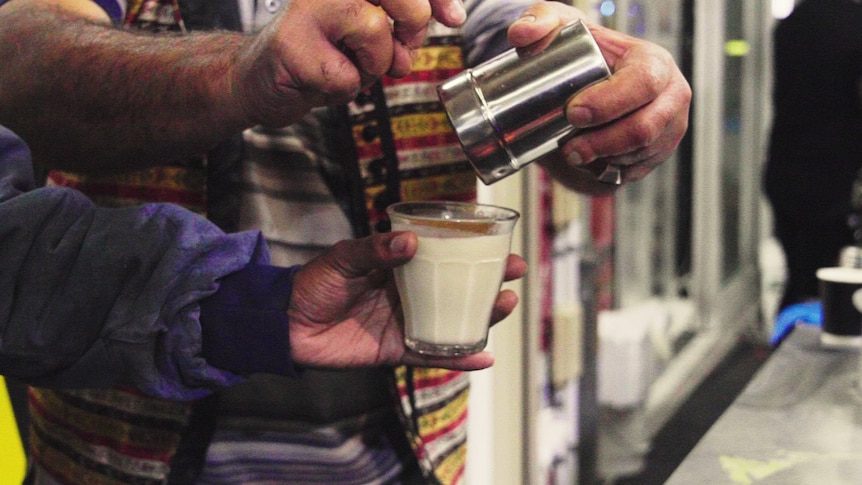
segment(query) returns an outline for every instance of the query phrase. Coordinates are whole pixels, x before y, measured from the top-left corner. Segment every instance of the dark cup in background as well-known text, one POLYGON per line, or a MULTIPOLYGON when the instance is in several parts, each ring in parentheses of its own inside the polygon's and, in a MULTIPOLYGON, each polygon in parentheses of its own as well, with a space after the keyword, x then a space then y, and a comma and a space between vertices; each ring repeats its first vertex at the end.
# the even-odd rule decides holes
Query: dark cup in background
POLYGON ((819 280, 823 314, 822 323, 821 344, 830 347, 858 347, 862 341, 862 269, 845 267, 820 268, 816 273, 819 280))

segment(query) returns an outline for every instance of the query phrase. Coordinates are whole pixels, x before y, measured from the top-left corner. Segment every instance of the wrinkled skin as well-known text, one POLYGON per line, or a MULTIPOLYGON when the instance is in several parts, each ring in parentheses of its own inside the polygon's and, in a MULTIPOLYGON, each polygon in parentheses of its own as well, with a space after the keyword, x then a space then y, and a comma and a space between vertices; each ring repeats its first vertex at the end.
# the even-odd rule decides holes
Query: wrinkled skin
POLYGON ((190 35, 144 35, 112 27, 107 14, 91 0, 13 0, 0 8, 0 123, 26 140, 37 164, 86 174, 138 170, 201 153, 247 128, 260 124, 281 128, 298 120, 313 107, 345 103, 381 75, 404 76, 410 71, 415 48, 423 43, 432 17, 448 26, 460 25, 466 15, 459 0, 291 0, 264 30, 251 36, 227 31, 196 32, 190 35))
POLYGON ((401 78, 410 72, 415 49, 422 45, 426 36, 428 23, 433 17, 445 25, 457 26, 464 20, 464 12, 460 2, 449 0, 381 0, 375 1, 353 0, 292 1, 240 53, 235 85, 241 93, 236 99, 246 103, 245 110, 249 119, 266 126, 282 126, 296 120, 284 108, 307 110, 311 107, 346 103, 384 74, 401 78))
POLYGON ((692 93, 689 85, 669 53, 658 45, 588 22, 583 12, 558 2, 540 2, 529 7, 518 21, 509 26, 508 37, 513 46, 522 47, 541 41, 559 27, 579 18, 587 22, 611 69, 612 75, 609 79, 586 88, 567 102, 566 109, 568 121, 582 130, 562 146, 559 152, 540 161, 558 181, 579 192, 596 195, 612 194, 619 186, 600 182, 595 178, 609 163, 621 167, 622 184, 640 180, 669 158, 682 139, 688 127, 689 109, 692 93))

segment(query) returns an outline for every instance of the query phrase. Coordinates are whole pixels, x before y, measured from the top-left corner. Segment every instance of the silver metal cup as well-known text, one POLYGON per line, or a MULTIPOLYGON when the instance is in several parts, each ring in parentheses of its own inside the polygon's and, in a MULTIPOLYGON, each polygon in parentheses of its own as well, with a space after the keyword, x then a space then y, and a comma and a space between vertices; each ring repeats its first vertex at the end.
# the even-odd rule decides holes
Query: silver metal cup
POLYGON ((528 50, 512 49, 474 68, 466 70, 438 86, 438 94, 467 156, 482 181, 489 185, 519 170, 526 165, 557 149, 560 143, 576 131, 566 119, 564 109, 566 102, 581 89, 610 76, 611 72, 595 40, 584 23, 579 20, 562 27, 547 47, 528 50))

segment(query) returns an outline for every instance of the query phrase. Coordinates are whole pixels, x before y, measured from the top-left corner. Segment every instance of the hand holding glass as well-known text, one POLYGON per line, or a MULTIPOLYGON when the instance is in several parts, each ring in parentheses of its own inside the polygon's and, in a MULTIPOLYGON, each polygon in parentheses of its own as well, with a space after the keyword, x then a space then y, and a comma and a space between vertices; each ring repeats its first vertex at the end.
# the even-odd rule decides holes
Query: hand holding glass
POLYGON ((519 217, 518 212, 502 207, 470 203, 432 202, 405 202, 392 205, 387 210, 394 231, 413 231, 418 239, 417 252, 411 261, 395 269, 395 278, 403 308, 405 320, 405 343, 410 349, 427 355, 452 356, 472 354, 480 351, 486 346, 493 305, 500 291, 511 246, 512 231, 519 217))

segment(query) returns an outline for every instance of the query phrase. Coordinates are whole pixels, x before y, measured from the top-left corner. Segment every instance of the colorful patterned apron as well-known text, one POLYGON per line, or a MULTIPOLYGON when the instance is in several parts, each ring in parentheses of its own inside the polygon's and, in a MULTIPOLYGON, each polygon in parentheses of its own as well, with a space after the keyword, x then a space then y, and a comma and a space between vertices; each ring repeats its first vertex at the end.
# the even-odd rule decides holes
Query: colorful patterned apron
MULTIPOLYGON (((364 209, 356 226, 366 228, 367 232, 388 230, 384 208, 397 200, 441 199, 475 200, 476 181, 432 88, 435 84, 458 72, 463 64, 457 31, 441 30, 421 49, 412 74, 404 79, 385 79, 349 107, 349 128, 359 163, 351 163, 363 188, 354 195, 364 209)), ((207 406, 206 402, 178 403, 144 396, 132 390, 91 390, 59 392, 30 388, 31 452, 35 460, 58 480, 68 483, 105 484, 134 483, 168 483, 177 449, 187 442, 194 406, 207 406)), ((466 452, 466 423, 469 379, 466 373, 434 369, 400 367, 394 372, 403 422, 411 445, 429 482, 447 485, 462 482, 466 452)), ((177 203, 205 215, 207 211, 207 159, 203 157, 134 173, 104 176, 84 176, 61 172, 50 172, 49 183, 71 187, 88 194, 99 206, 116 207, 154 201, 177 203)), ((153 30, 185 31, 176 0, 130 0, 124 26, 153 30)), ((208 439, 205 435, 193 440, 201 449, 196 451, 202 461, 208 439)), ((175 469, 171 481, 184 482, 175 469)))
MULTIPOLYGON (((433 23, 427 44, 419 52, 410 75, 400 79, 386 78, 349 105, 348 118, 358 161, 358 178, 364 188, 362 201, 369 233, 390 230, 384 209, 390 204, 402 200, 448 200, 471 201, 476 199, 476 177, 437 98, 436 85, 461 71, 464 65, 459 32, 433 23)), ((437 369, 400 367, 395 374, 409 440, 424 470, 433 470, 435 479, 445 485, 459 483, 463 478, 466 454, 466 423, 469 385, 467 373, 437 369)))

